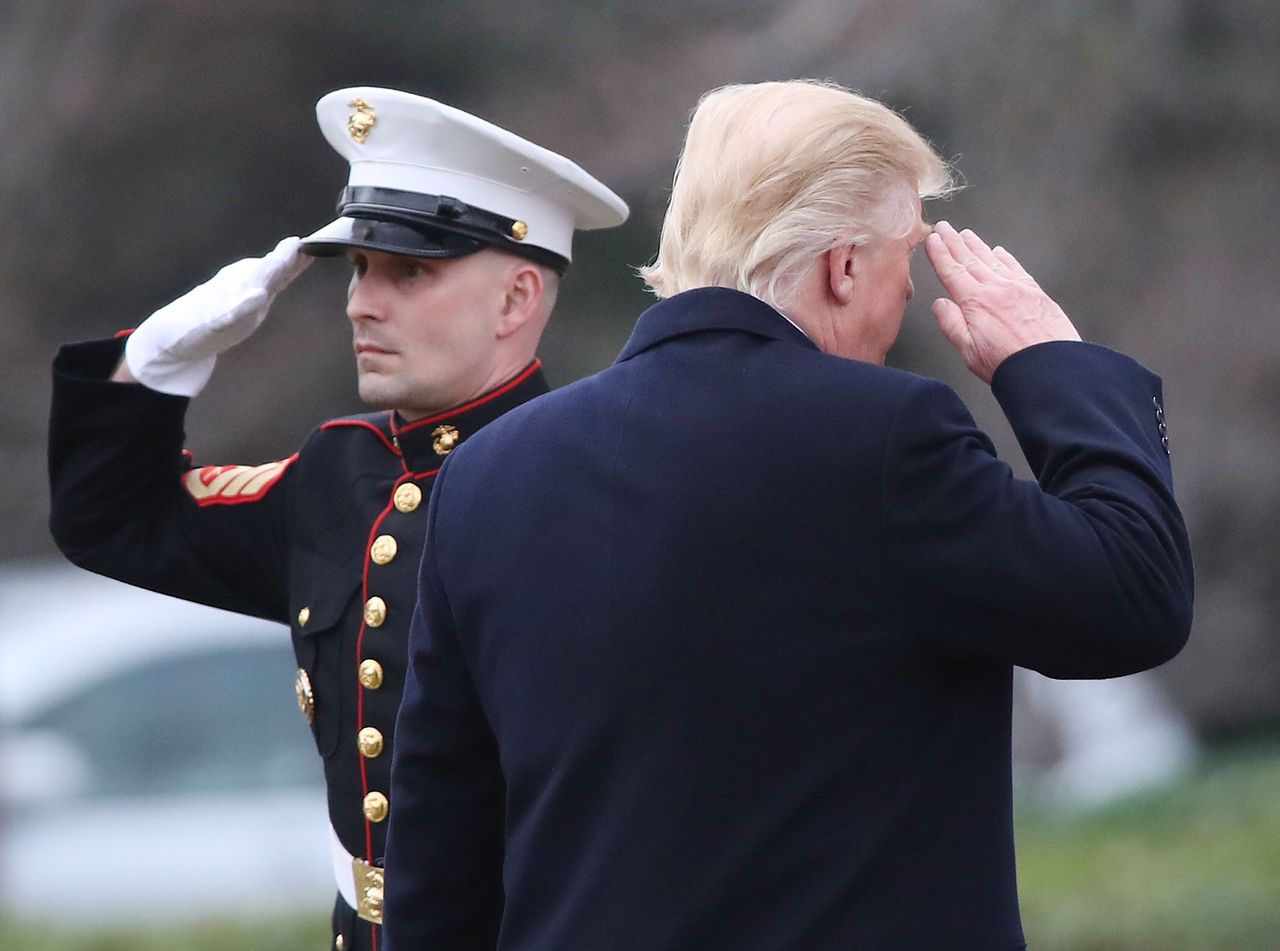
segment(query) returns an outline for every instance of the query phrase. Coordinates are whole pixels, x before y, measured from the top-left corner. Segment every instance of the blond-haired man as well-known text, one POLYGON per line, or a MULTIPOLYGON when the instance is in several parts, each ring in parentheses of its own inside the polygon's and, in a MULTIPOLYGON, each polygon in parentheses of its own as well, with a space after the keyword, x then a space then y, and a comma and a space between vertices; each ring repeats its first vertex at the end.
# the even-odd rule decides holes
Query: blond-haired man
POLYGON ((1014 664, 1062 677, 1108 677, 1157 665, 1180 650, 1190 625, 1192 573, 1186 535, 1171 489, 1159 379, 1125 356, 1080 341, 1070 321, 1013 257, 966 232, 924 226, 919 202, 952 189, 948 168, 906 122, 886 107, 829 84, 796 82, 727 87, 707 95, 693 114, 655 264, 643 273, 662 300, 643 314, 614 367, 511 412, 451 456, 437 479, 392 777, 387 933, 392 951, 414 948, 805 949, 1021 949, 1010 801, 1010 680, 1014 664), (882 365, 913 291, 907 263, 921 241, 948 294, 933 307, 941 329, 1001 402, 1040 482, 1016 481, 949 387, 882 365))

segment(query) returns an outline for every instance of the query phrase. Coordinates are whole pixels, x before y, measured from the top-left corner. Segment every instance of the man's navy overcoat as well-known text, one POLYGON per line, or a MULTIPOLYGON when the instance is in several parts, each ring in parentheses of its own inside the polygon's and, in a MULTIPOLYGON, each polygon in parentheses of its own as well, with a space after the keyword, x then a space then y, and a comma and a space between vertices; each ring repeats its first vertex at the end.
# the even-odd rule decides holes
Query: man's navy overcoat
POLYGON ((1183 522, 1173 497, 1160 379, 1127 357, 1088 343, 1043 343, 1006 359, 992 385, 1039 483, 1015 478, 950 388, 918 375, 824 355, 770 306, 734 290, 701 288, 650 307, 614 367, 514 410, 454 451, 435 484, 393 770, 386 927, 389 948, 615 951, 1011 950, 1024 947, 1016 894, 1010 787, 1010 669, 1017 664, 1060 678, 1103 678, 1151 668, 1178 653, 1190 628, 1193 571, 1183 522))

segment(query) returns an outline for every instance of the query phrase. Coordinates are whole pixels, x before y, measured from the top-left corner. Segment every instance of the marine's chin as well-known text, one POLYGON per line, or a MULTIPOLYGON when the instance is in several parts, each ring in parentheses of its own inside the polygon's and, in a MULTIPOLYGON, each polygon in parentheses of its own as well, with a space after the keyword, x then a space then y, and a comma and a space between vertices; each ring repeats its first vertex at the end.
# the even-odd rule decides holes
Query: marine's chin
POLYGON ((388 410, 398 408, 395 389, 384 375, 375 372, 361 371, 358 378, 358 392, 361 402, 371 409, 376 410, 388 410))

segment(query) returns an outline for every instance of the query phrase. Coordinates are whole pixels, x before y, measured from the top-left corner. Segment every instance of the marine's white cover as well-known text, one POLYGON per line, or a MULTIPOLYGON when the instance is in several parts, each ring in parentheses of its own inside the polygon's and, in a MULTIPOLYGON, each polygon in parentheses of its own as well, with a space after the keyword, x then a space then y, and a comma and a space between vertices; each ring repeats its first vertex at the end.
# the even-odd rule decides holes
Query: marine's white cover
POLYGON ((316 103, 317 122, 330 145, 350 163, 349 187, 367 186, 451 197, 483 210, 524 222, 529 230, 521 243, 541 247, 571 260, 573 231, 613 227, 626 221, 629 209, 621 198, 571 160, 475 116, 431 99, 395 90, 373 87, 352 87, 330 92, 316 103))

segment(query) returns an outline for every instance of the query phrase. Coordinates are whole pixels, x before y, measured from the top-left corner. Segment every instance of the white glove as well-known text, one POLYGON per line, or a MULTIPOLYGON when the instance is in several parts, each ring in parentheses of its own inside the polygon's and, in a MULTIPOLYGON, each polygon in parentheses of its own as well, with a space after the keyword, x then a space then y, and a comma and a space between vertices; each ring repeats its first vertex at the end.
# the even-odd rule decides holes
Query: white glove
POLYGON ((152 314, 126 339, 125 360, 131 374, 139 383, 165 394, 193 397, 200 392, 211 376, 218 354, 250 336, 261 324, 274 297, 311 263, 312 257, 300 253, 301 239, 287 236, 265 257, 243 259, 221 269, 215 276, 152 314))
POLYGON ((303 243, 319 241, 335 241, 340 244, 344 244, 352 238, 355 219, 348 217, 341 217, 330 222, 303 239, 303 243))

